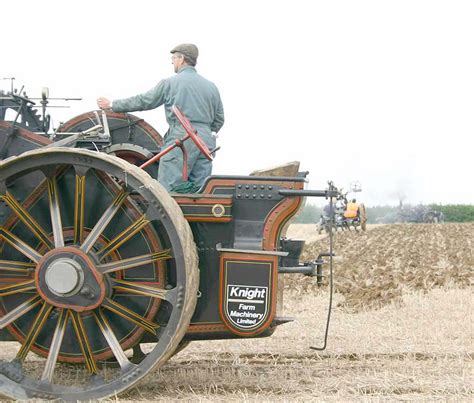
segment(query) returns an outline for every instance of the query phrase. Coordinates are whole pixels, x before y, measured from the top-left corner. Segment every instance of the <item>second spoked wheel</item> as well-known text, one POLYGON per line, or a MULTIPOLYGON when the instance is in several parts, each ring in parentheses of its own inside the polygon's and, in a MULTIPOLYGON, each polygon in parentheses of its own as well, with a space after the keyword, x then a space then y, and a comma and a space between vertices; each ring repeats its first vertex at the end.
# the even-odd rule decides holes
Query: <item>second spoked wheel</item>
POLYGON ((0 162, 0 196, 8 208, 0 229, 0 328, 8 330, 17 342, 18 348, 4 349, 0 364, 0 394, 17 399, 36 398, 78 400, 95 399, 113 395, 128 388, 171 356, 187 330, 196 302, 198 282, 198 268, 196 250, 190 229, 179 207, 163 188, 142 170, 120 159, 100 153, 76 149, 52 148, 32 151, 0 162), (146 357, 138 363, 131 358, 131 350, 140 343, 146 343, 146 357), (118 363, 118 368, 111 368, 103 363, 111 359, 118 363))

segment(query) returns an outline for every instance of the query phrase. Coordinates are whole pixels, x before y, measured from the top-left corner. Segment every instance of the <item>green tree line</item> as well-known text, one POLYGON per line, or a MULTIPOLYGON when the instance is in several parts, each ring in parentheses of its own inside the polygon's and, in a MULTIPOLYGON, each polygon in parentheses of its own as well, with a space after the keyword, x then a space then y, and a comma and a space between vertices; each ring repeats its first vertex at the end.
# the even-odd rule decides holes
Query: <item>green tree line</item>
POLYGON ((455 204, 445 205, 433 204, 429 206, 434 209, 443 213, 445 217, 445 221, 454 222, 470 222, 474 221, 474 205, 453 205, 455 204))

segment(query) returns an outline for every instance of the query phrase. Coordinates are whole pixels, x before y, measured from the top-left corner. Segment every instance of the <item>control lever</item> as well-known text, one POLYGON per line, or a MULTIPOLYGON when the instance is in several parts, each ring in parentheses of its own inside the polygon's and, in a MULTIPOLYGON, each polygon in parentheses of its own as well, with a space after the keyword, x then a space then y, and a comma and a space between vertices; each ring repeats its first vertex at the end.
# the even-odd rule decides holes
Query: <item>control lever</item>
POLYGON ((109 128, 108 121, 106 114, 104 110, 102 110, 102 122, 104 130, 102 135, 99 131, 99 137, 105 139, 109 139, 110 137, 110 132, 109 128))
POLYGON ((110 132, 107 118, 106 114, 104 110, 101 111, 102 121, 98 113, 98 110, 93 112, 97 121, 97 124, 101 126, 102 129, 103 127, 103 132, 98 131, 97 136, 102 139, 109 139, 110 137, 110 132))
POLYGON ((104 127, 101 125, 96 125, 86 130, 72 135, 55 142, 51 143, 43 148, 58 147, 66 147, 73 146, 76 142, 78 140, 81 138, 86 137, 89 135, 97 135, 97 131, 98 133, 104 127))

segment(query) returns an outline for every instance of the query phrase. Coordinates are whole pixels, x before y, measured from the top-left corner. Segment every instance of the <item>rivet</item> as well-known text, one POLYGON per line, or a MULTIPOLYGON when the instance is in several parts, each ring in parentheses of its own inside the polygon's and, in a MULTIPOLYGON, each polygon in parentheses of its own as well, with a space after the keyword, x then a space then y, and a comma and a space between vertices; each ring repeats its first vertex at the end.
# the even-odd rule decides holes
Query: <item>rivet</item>
POLYGON ((255 198, 256 198, 256 194, 253 194, 252 197, 255 198))
POLYGON ((249 185, 247 185, 246 184, 245 189, 249 189, 249 185))
POLYGON ((268 187, 269 190, 272 190, 273 187, 270 185, 268 187))
POLYGON ((253 185, 253 189, 257 189, 257 186, 255 185, 253 185))
POLYGON ((237 187, 239 188, 237 189, 241 189, 242 187, 243 186, 239 184, 237 187))
POLYGON ((260 198, 264 198, 264 194, 260 194, 260 198))

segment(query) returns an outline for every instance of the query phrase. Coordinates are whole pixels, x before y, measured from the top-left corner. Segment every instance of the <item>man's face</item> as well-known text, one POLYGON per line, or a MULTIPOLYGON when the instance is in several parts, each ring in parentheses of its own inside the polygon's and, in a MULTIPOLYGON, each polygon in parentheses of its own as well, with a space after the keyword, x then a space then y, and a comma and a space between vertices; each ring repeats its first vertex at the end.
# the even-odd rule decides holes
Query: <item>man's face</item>
POLYGON ((174 72, 177 73, 179 69, 184 63, 184 56, 178 53, 174 53, 171 57, 173 66, 174 66, 174 72))

